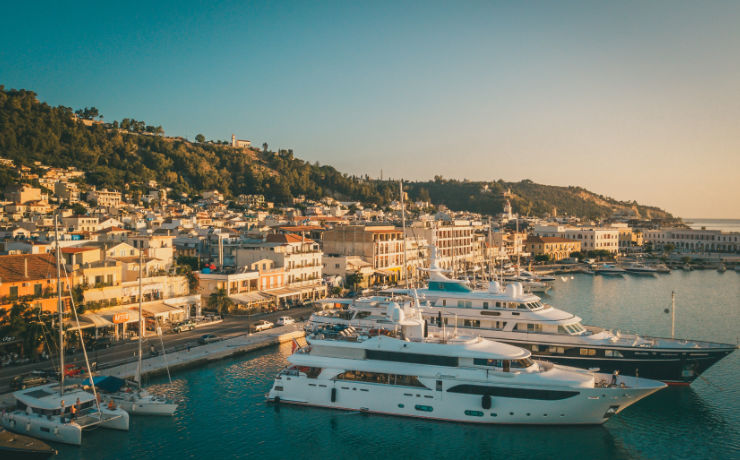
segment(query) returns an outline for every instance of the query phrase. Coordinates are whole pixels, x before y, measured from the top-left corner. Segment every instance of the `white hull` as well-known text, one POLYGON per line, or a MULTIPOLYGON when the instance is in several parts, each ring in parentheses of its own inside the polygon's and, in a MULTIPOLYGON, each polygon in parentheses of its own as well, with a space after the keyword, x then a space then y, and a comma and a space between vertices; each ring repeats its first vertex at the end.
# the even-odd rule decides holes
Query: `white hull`
MULTIPOLYGON (((74 445, 81 445, 83 428, 78 423, 67 418, 63 421, 57 416, 48 417, 34 413, 30 414, 22 411, 12 411, 0 416, 0 424, 10 431, 44 440, 74 445)), ((104 420, 98 424, 104 428, 128 431, 129 427, 129 414, 122 410, 110 410, 106 408, 101 408, 104 420)), ((81 417, 81 420, 97 421, 98 417, 94 414, 81 417)))
POLYGON ((150 400, 145 398, 143 399, 127 399, 114 396, 112 397, 118 406, 129 414, 134 415, 172 416, 177 408, 177 404, 150 400))
MULTIPOLYGON (((559 390, 577 393, 573 396, 556 400, 529 399, 492 396, 490 409, 484 409, 483 396, 475 394, 448 393, 447 388, 469 382, 444 380, 444 386, 442 391, 418 387, 408 387, 353 381, 343 381, 312 379, 302 374, 298 376, 279 376, 269 393, 268 399, 277 402, 373 413, 460 422, 490 424, 601 424, 626 407, 662 388, 658 386, 646 388, 570 388, 564 387, 559 390)), ((436 388, 435 380, 419 379, 428 387, 436 388)), ((630 384, 634 379, 619 377, 630 384)))

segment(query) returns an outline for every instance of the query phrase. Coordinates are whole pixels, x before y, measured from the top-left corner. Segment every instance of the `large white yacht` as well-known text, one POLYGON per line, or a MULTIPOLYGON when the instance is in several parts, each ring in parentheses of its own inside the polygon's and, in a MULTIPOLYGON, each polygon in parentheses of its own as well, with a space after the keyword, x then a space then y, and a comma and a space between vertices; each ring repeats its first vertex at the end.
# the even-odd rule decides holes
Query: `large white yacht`
POLYGON ((538 358, 561 364, 585 368, 597 368, 607 372, 618 371, 625 375, 642 376, 675 384, 689 384, 710 366, 735 350, 737 345, 643 336, 632 333, 621 333, 594 326, 583 326, 580 317, 545 304, 539 296, 524 292, 519 283, 512 283, 503 288, 496 282, 491 282, 487 290, 475 290, 464 281, 449 279, 432 264, 428 287, 417 291, 425 300, 423 314, 431 326, 457 328, 463 334, 476 335, 527 348, 538 358))
POLYGON ((287 359, 291 364, 277 375, 267 397, 269 401, 365 412, 463 422, 493 424, 601 424, 630 405, 664 387, 664 383, 640 378, 601 374, 532 360, 528 350, 479 338, 468 339, 429 335, 422 321, 405 319, 398 306, 393 315, 399 326, 398 334, 368 336, 359 334, 329 338, 320 333, 307 336, 308 346, 299 349, 287 359))

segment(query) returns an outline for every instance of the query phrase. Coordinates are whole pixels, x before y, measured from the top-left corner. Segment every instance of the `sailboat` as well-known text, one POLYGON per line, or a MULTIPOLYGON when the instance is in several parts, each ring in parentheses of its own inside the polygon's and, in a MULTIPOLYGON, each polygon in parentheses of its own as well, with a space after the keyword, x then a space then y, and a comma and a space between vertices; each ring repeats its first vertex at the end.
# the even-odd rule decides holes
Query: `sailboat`
MULTIPOLYGON (((140 249, 139 272, 139 309, 138 362, 135 380, 132 385, 123 385, 124 382, 118 385, 116 390, 108 395, 122 408, 130 414, 143 415, 149 415, 172 416, 177 408, 177 404, 160 397, 152 394, 142 387, 142 345, 145 326, 142 310, 142 299, 143 295, 142 282, 143 272, 142 268, 143 262, 143 255, 140 249)), ((115 379, 109 376, 106 380, 115 379)))
POLYGON ((59 326, 60 383, 52 383, 14 392, 12 395, 16 402, 16 409, 2 414, 0 424, 10 431, 46 440, 81 446, 83 430, 99 426, 106 428, 129 431, 129 414, 112 403, 109 407, 101 406, 94 384, 91 393, 86 391, 78 385, 65 387, 63 310, 59 238, 57 230, 56 240, 58 312, 59 326))

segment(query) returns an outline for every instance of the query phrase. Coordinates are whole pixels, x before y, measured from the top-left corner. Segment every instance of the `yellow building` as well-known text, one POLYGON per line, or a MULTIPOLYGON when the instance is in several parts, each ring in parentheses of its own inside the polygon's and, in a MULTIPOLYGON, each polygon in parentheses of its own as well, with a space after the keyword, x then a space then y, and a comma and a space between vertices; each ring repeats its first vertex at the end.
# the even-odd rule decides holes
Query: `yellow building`
POLYGON ((530 252, 533 256, 542 255, 548 255, 551 261, 558 261, 570 257, 570 253, 581 251, 581 242, 559 237, 546 237, 530 236, 524 243, 525 252, 530 252))

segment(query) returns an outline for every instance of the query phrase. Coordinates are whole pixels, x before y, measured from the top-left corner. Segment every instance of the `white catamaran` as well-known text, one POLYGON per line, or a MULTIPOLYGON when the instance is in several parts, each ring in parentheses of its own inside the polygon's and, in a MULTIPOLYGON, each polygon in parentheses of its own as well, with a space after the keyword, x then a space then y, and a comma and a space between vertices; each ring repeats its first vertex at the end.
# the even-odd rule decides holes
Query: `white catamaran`
POLYGON ((60 253, 57 234, 57 246, 56 250, 57 266, 57 279, 60 367, 60 383, 53 383, 14 392, 13 397, 16 402, 16 408, 0 415, 0 424, 11 431, 45 440, 81 446, 83 430, 99 426, 106 428, 128 431, 129 427, 129 414, 120 408, 101 406, 93 385, 93 393, 88 392, 78 385, 65 387, 63 310, 60 253))

